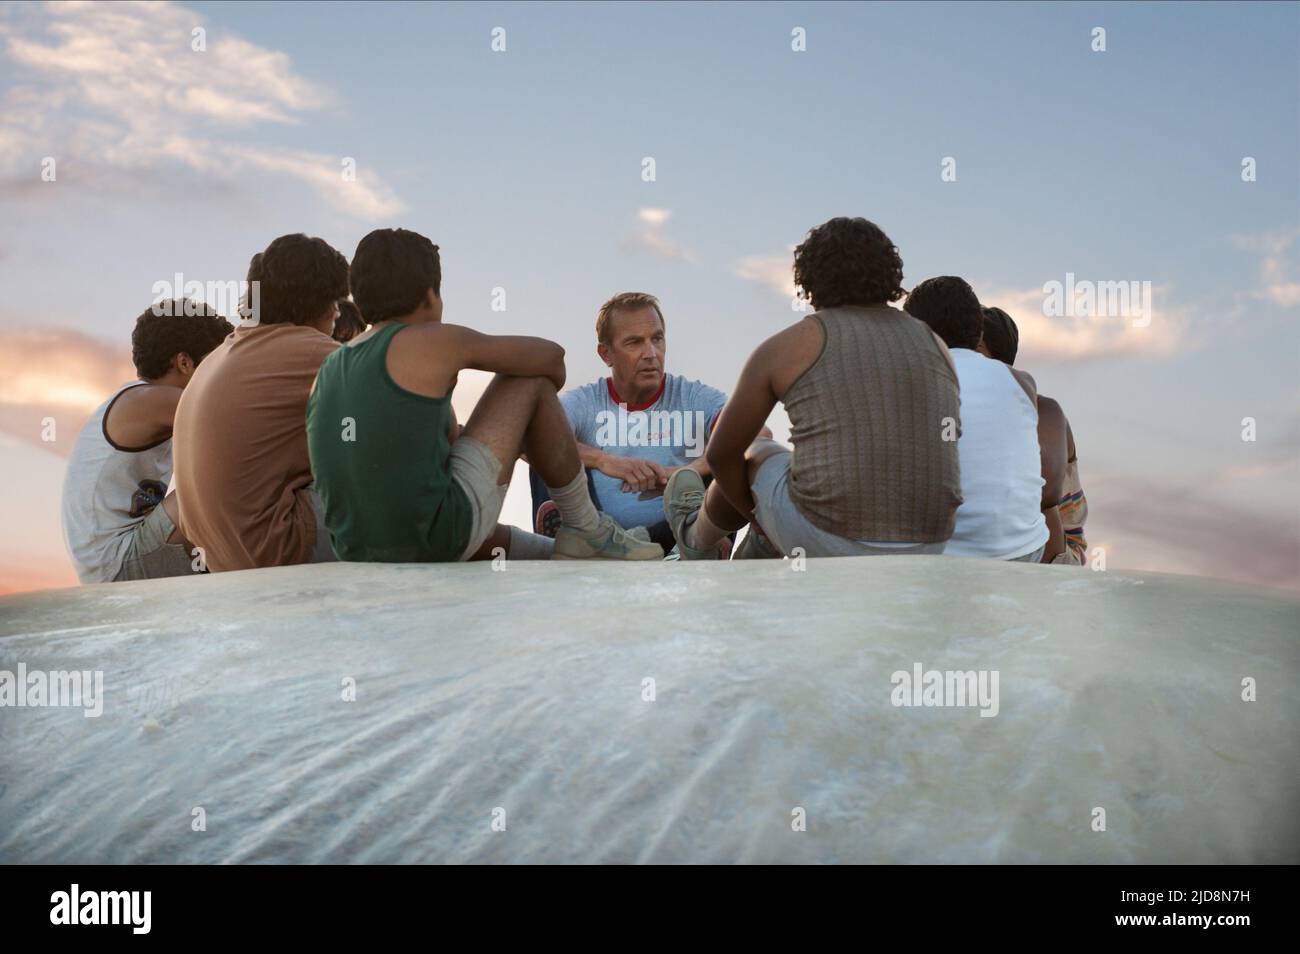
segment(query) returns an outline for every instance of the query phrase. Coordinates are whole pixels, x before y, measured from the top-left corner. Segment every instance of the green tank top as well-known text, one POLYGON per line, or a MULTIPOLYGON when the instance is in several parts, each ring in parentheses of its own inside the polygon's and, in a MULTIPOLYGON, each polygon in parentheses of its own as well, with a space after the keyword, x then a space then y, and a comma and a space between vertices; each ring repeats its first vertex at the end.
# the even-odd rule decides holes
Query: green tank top
POLYGON ((398 323, 382 329, 358 345, 339 347, 323 363, 307 407, 308 444, 315 487, 325 505, 325 522, 340 560, 374 562, 452 562, 458 560, 468 543, 472 519, 471 503, 449 470, 451 394, 438 398, 415 394, 400 387, 386 371, 386 353, 394 336, 408 326, 398 323))

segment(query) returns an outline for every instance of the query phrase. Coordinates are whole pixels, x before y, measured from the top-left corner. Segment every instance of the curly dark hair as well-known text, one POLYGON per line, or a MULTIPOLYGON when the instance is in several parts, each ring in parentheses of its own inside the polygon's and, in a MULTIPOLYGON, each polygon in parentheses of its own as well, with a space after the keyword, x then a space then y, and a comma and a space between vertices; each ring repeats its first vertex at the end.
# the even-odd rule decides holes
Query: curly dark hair
POLYGON ((249 281, 259 281, 260 309, 259 324, 283 323, 301 325, 316 320, 338 300, 349 296, 348 263, 344 256, 322 239, 298 233, 279 237, 250 262, 249 281))
POLYGON ((345 299, 338 302, 339 310, 339 316, 335 323, 333 335, 334 340, 345 343, 360 334, 366 329, 367 325, 357 305, 350 301, 345 299))
POLYGON ((213 308, 202 302, 188 299, 157 302, 136 319, 132 335, 132 358, 138 376, 146 380, 155 380, 167 374, 174 356, 187 353, 196 365, 233 331, 233 326, 213 308))
POLYGON ((864 218, 836 217, 812 229, 794 252, 794 281, 816 309, 850 305, 875 305, 895 301, 902 297, 902 261, 897 248, 879 227, 864 218))
POLYGON ((995 307, 984 307, 983 312, 983 343, 990 356, 1010 366, 1014 365, 1014 361, 1018 350, 1018 328, 1013 319, 1002 309, 995 307))
POLYGON ((943 276, 925 280, 913 288, 904 306, 908 313, 924 322, 951 348, 977 349, 982 336, 983 310, 971 286, 961 278, 953 276, 943 276))
POLYGON ((362 238, 355 251, 350 274, 354 300, 369 323, 374 323, 407 315, 416 310, 430 289, 440 297, 441 266, 438 246, 418 232, 400 229, 376 229, 362 238))

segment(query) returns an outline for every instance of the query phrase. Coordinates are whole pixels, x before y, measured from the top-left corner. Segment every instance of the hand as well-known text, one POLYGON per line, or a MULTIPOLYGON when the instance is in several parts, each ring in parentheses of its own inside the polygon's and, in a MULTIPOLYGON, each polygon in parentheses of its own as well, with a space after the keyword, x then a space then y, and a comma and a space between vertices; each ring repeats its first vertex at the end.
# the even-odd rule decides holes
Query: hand
POLYGON ((598 468, 605 475, 622 481, 622 491, 627 492, 643 492, 662 488, 667 480, 667 474, 662 466, 652 461, 609 455, 605 456, 598 468))

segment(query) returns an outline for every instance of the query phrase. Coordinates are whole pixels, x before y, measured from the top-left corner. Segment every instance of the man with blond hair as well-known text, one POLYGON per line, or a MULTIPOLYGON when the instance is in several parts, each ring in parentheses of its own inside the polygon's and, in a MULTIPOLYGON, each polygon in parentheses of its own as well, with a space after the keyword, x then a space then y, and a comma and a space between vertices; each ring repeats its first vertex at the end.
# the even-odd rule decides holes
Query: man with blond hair
MULTIPOLYGON (((609 376, 563 393, 559 399, 575 435, 582 464, 591 474, 593 494, 600 508, 625 527, 647 527, 650 537, 669 551, 675 542, 663 513, 662 494, 669 477, 682 468, 694 469, 703 479, 711 476, 704 453, 711 430, 726 401, 726 394, 712 386, 665 372, 666 326, 662 309, 656 296, 640 292, 625 292, 613 296, 599 308, 596 322, 597 354, 610 371, 609 376)), ((537 513, 537 530, 545 534, 555 519, 553 508, 544 502, 537 513)))

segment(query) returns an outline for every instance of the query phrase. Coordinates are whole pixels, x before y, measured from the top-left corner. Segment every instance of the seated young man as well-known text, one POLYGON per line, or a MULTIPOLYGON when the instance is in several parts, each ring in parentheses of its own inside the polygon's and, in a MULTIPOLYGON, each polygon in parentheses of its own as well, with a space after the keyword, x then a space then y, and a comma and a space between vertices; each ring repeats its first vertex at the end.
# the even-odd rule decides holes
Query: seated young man
MULTIPOLYGON (((1087 515, 1087 503, 1079 481, 1077 456, 1071 426, 1058 402, 1039 393, 1038 398, 1040 450, 1044 457, 1045 469, 1054 462, 1059 470, 1062 451, 1065 456, 1062 492, 1058 505, 1044 511, 1050 535, 1042 562, 1069 565, 1083 565, 1086 561, 1086 543, 1083 528, 1087 515)), ((983 309, 983 338, 979 347, 980 353, 1013 367, 1018 350, 1018 329, 1011 317, 1000 308, 987 307, 983 309)))
POLYGON ((551 558, 660 559, 662 548, 632 536, 593 506, 572 432, 556 395, 566 379, 562 347, 537 337, 487 335, 442 321, 439 250, 426 237, 407 230, 379 229, 360 240, 350 269, 353 298, 372 327, 324 361, 306 416, 311 460, 335 549, 341 559, 386 562, 443 562, 491 558, 498 547, 511 559, 551 558), (563 520, 554 541, 497 522, 515 463, 522 453, 543 478, 563 520), (468 368, 496 373, 463 430, 458 425, 450 402, 459 371, 468 368))
POLYGON ((1053 445, 1040 443, 1038 398, 1032 377, 978 352, 983 333, 983 310, 972 288, 959 277, 946 276, 925 280, 912 290, 905 305, 908 312, 928 324, 947 344, 960 382, 962 427, 958 446, 963 500, 945 554, 1039 563, 1051 536, 1045 514, 1059 503, 1064 457, 1053 445))
POLYGON ((177 497, 167 490, 172 481, 172 435, 177 403, 199 364, 233 329, 229 322, 203 303, 180 300, 156 304, 137 318, 132 335, 132 356, 139 380, 125 384, 93 413, 75 442, 63 486, 62 519, 66 544, 82 584, 187 575, 195 571, 188 543, 176 529, 177 497))
POLYGON ((706 493, 697 473, 679 470, 668 481, 663 502, 684 559, 712 558, 723 535, 753 518, 774 549, 812 557, 943 552, 961 499, 956 442, 944 439, 945 428, 957 428, 959 412, 958 381, 944 344, 922 323, 888 304, 902 297, 902 261, 895 246, 878 227, 862 218, 835 218, 811 230, 794 255, 794 277, 817 311, 765 341, 749 359, 711 437, 706 457, 716 480, 706 493), (755 440, 776 402, 781 400, 790 419, 793 451, 771 440, 755 440))
MULTIPOLYGON (((653 295, 629 291, 612 297, 601 306, 596 319, 597 354, 610 370, 610 376, 560 394, 560 401, 575 435, 582 464, 592 471, 593 490, 601 508, 624 527, 646 526, 650 538, 670 550, 676 542, 663 515, 662 492, 673 471, 688 466, 705 478, 711 476, 704 453, 709 434, 727 398, 723 392, 707 385, 665 372, 666 330, 661 305, 653 295)), ((544 502, 538 512, 538 530, 542 533, 554 506, 544 502)))
POLYGON ((215 572, 335 560, 326 532, 320 529, 322 511, 313 489, 305 426, 307 399, 319 366, 339 345, 330 337, 341 299, 348 295, 348 264, 342 255, 321 239, 295 233, 275 239, 251 264, 247 280, 259 283, 259 310, 206 359, 186 390, 176 414, 175 459, 181 530, 203 553, 208 569, 215 572))

